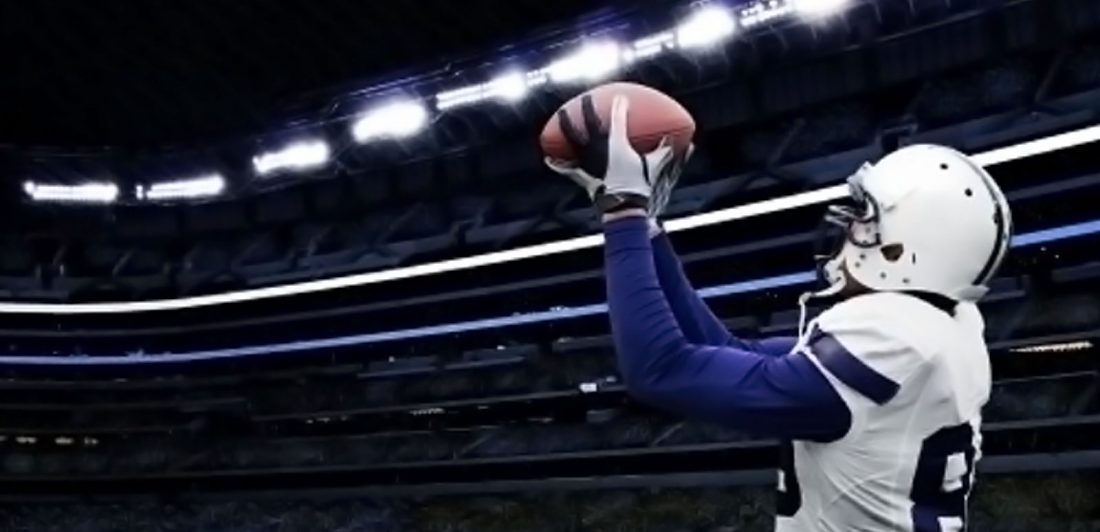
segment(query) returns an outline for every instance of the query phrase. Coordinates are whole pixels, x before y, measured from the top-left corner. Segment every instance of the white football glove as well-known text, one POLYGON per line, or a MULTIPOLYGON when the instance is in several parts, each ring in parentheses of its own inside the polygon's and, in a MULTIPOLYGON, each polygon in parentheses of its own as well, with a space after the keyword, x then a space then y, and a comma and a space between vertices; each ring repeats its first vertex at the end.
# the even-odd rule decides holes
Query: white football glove
POLYGON ((583 131, 577 129, 569 115, 563 110, 559 111, 558 116, 563 134, 579 158, 575 163, 546 158, 545 162, 552 170, 569 178, 585 189, 600 210, 606 213, 632 208, 645 209, 653 218, 663 212, 691 150, 684 157, 677 157, 667 137, 652 152, 642 155, 634 151, 627 134, 629 102, 625 96, 615 96, 612 105, 610 125, 604 129, 596 112, 591 96, 582 97, 583 131))

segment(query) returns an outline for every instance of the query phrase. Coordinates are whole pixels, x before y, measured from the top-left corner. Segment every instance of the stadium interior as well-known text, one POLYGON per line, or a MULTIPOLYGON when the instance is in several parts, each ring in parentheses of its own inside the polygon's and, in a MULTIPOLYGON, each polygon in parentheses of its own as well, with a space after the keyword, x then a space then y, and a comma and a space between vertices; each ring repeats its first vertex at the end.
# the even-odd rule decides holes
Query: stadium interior
POLYGON ((1017 233, 1008 259, 983 303, 994 374, 971 531, 1100 531, 1100 207, 1100 3, 1090 0, 739 0, 372 2, 240 1, 224 3, 10 2, 0 6, 4 82, 0 82, 0 204, 0 466, 0 529, 22 530, 743 531, 772 530, 777 443, 718 426, 678 419, 630 399, 618 373, 607 318, 598 222, 583 192, 544 168, 537 131, 560 104, 604 80, 631 80, 666 91, 691 111, 699 125, 694 156, 668 208, 668 228, 694 285, 731 329, 746 338, 796 333, 799 295, 814 286, 814 241, 826 200, 862 163, 904 145, 939 142, 976 156, 1004 189, 1012 205, 1017 233))

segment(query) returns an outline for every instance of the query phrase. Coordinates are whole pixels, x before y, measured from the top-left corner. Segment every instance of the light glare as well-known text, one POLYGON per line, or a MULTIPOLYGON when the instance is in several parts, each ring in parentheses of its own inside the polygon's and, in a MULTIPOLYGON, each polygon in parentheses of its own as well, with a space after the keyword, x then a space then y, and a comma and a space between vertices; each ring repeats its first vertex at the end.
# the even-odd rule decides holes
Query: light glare
POLYGON ((216 196, 222 193, 225 188, 225 180, 220 174, 212 174, 203 177, 158 183, 138 188, 138 199, 157 201, 202 198, 216 196))
POLYGON ((621 64, 622 55, 618 43, 608 42, 589 43, 573 54, 560 59, 550 64, 547 68, 550 79, 559 83, 583 81, 593 81, 605 78, 618 70, 621 64))
POLYGON ((546 84, 549 80, 548 72, 544 69, 537 70, 531 71, 526 74, 526 82, 529 88, 535 88, 546 84))
POLYGON ((800 15, 807 18, 822 18, 839 13, 847 6, 850 0, 791 0, 795 11, 800 15))
POLYGON ((76 185, 57 185, 39 184, 32 181, 26 181, 23 185, 24 191, 33 201, 67 203, 110 203, 116 200, 119 194, 119 189, 115 184, 103 182, 93 182, 76 185))
POLYGON ((514 102, 518 101, 528 94, 532 79, 530 75, 522 72, 509 72, 498 76, 487 82, 439 93, 436 97, 436 107, 442 111, 457 107, 469 105, 492 99, 497 99, 508 102, 514 102))
POLYGON ((1094 345, 1091 341, 1085 340, 1080 341, 1073 341, 1054 343, 1050 343, 1021 347, 1010 349, 1011 352, 1023 354, 1034 353, 1058 353, 1073 352, 1093 349, 1094 345))
POLYGON ((393 103, 369 111, 361 118, 354 123, 352 134, 356 141, 363 142, 378 138, 401 138, 408 137, 420 131, 428 124, 428 113, 424 106, 418 102, 406 101, 393 103))
POLYGON ((485 99, 485 93, 486 83, 470 86, 439 93, 436 96, 437 108, 442 111, 452 108, 479 102, 485 99))
POLYGON ((763 0, 745 8, 740 11, 740 23, 742 27, 751 27, 767 23, 790 14, 795 10, 789 0, 763 0))
POLYGON ((677 28, 676 35, 677 42, 681 48, 694 48, 711 46, 728 38, 734 34, 737 27, 736 22, 729 11, 717 6, 707 6, 695 12, 677 28))
POLYGON ((261 154, 253 158, 253 164, 257 174, 266 175, 281 170, 303 170, 322 166, 329 161, 331 154, 329 146, 324 141, 308 141, 291 144, 280 150, 261 154))
POLYGON ((519 72, 513 72, 501 75, 489 82, 489 95, 501 99, 512 102, 518 101, 527 95, 529 89, 527 80, 524 74, 519 72))
POLYGON ((676 35, 672 32, 660 32, 634 41, 632 49, 623 50, 623 60, 628 63, 637 60, 641 60, 650 58, 660 54, 667 49, 674 48, 676 44, 676 35))

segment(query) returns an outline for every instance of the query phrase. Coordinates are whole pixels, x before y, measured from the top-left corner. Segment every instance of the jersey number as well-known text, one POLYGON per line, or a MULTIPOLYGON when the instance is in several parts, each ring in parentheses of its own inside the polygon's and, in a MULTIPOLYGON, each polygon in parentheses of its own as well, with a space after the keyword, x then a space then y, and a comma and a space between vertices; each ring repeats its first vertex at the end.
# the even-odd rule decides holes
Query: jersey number
POLYGON ((918 462, 910 495, 914 505, 912 511, 915 532, 957 532, 965 529, 967 500, 973 479, 975 459, 977 453, 974 430, 969 423, 943 429, 924 440, 918 462))
POLYGON ((794 455, 792 442, 783 442, 780 447, 780 473, 777 503, 777 515, 784 517, 794 517, 801 505, 801 494, 794 464, 794 455))

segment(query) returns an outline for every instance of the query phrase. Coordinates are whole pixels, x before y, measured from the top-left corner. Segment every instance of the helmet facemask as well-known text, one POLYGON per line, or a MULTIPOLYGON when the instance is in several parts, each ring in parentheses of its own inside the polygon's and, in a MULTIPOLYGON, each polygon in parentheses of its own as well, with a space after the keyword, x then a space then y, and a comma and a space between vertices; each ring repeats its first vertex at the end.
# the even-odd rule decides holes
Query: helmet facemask
POLYGON ((810 299, 830 299, 841 295, 848 288, 849 276, 844 272, 845 250, 849 245, 861 249, 870 249, 880 246, 882 242, 879 226, 881 219, 881 210, 877 201, 863 186, 862 177, 874 167, 868 163, 848 179, 849 197, 843 204, 830 205, 818 230, 814 245, 814 257, 818 279, 822 289, 804 294, 799 301, 801 312, 799 327, 799 336, 804 333, 807 312, 806 305, 810 299))
POLYGON ((866 163, 861 170, 848 179, 850 195, 847 202, 843 204, 829 206, 815 241, 815 260, 819 280, 828 287, 818 295, 834 295, 842 290, 847 279, 842 271, 844 248, 849 245, 862 249, 872 249, 882 245, 882 237, 879 228, 881 212, 878 202, 863 186, 861 177, 873 167, 866 163))

